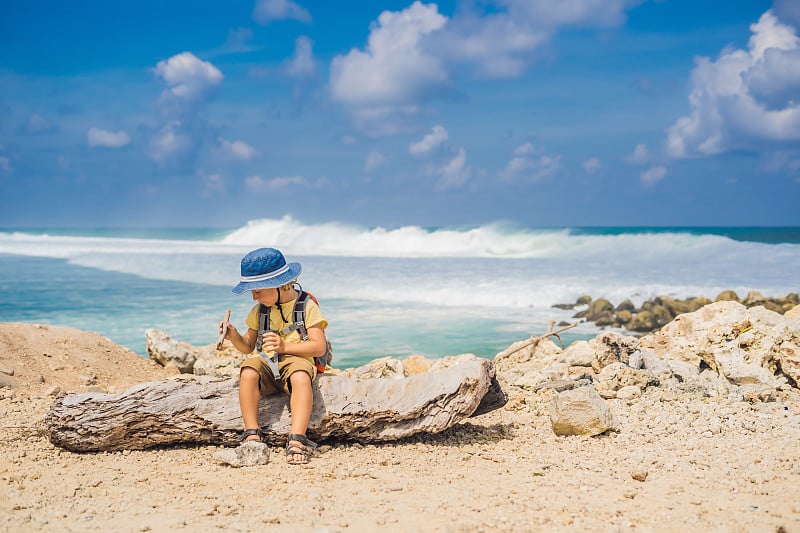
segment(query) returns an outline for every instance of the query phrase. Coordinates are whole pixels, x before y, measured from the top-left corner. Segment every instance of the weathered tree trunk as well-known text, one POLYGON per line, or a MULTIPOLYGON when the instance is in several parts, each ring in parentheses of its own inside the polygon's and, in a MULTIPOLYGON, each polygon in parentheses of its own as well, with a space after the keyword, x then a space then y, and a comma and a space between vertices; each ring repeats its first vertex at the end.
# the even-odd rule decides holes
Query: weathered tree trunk
MULTIPOLYGON (((233 445, 242 428, 238 397, 238 381, 232 378, 182 375, 168 381, 143 383, 116 395, 96 393, 70 394, 57 399, 44 420, 51 442, 72 451, 110 451, 124 449, 138 449, 182 443, 218 444, 233 445)), ((439 432, 476 413, 495 409, 505 403, 505 396, 494 378, 494 363, 488 359, 469 358, 460 360, 441 370, 413 375, 403 379, 353 379, 323 373, 314 383, 314 405, 307 436, 313 439, 340 438, 364 442, 391 441, 422 432, 439 432)), ((281 444, 290 428, 289 397, 283 394, 263 398, 259 409, 259 420, 268 439, 281 444)))

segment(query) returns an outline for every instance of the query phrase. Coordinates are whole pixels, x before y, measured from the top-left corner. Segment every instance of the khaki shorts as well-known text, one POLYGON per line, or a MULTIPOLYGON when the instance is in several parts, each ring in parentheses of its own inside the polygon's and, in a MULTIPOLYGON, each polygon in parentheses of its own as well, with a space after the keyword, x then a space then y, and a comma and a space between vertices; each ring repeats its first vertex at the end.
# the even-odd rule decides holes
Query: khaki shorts
POLYGON ((298 371, 306 372, 310 377, 312 381, 317 376, 317 371, 312 359, 290 355, 286 355, 280 359, 279 364, 280 382, 276 381, 267 363, 263 357, 259 356, 248 358, 242 363, 240 368, 250 367, 256 370, 259 375, 259 384, 261 395, 268 395, 275 394, 282 391, 289 393, 291 392, 289 377, 294 373, 298 371))

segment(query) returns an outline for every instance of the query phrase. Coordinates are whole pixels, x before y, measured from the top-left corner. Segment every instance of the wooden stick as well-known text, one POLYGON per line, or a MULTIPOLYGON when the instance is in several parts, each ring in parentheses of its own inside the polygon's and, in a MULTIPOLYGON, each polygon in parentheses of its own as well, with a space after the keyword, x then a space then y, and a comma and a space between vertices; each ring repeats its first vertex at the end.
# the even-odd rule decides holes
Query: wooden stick
POLYGON ((577 323, 573 323, 563 327, 555 331, 552 328, 556 321, 550 320, 548 324, 545 334, 538 336, 533 336, 523 344, 511 352, 507 353, 504 357, 508 357, 521 350, 550 336, 555 336, 559 341, 563 350, 563 342, 560 336, 561 333, 567 330, 577 326, 577 323))
POLYGON ((222 330, 217 340, 216 349, 219 350, 222 348, 225 336, 227 332, 231 313, 231 308, 228 308, 223 319, 222 324, 222 330))

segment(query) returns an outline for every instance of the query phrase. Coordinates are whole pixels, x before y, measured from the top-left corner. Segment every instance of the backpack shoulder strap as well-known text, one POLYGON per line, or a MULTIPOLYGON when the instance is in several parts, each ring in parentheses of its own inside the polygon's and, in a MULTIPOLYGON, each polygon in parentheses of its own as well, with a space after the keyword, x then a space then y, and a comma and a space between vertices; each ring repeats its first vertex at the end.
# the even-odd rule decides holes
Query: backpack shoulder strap
POLYGON ((263 334, 270 329, 270 314, 271 310, 270 307, 263 304, 260 304, 258 319, 259 326, 258 333, 256 340, 256 350, 261 352, 263 341, 263 334))
POLYGON ((307 300, 310 294, 304 291, 301 291, 296 300, 293 310, 293 325, 300 335, 303 341, 307 341, 308 339, 307 329, 305 325, 305 309, 307 300))

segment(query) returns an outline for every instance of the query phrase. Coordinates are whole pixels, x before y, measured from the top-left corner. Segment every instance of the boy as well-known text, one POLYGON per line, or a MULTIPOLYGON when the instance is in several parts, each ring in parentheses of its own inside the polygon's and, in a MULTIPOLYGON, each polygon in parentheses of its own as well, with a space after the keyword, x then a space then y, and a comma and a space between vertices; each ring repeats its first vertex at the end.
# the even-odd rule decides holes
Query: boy
POLYGON ((245 320, 249 330, 243 335, 230 323, 225 336, 242 353, 251 354, 256 346, 259 328, 259 311, 262 304, 271 308, 263 337, 261 352, 271 357, 273 352, 278 354, 279 377, 274 376, 267 361, 261 356, 249 358, 242 363, 240 373, 239 399, 245 430, 239 438, 240 441, 264 440, 258 421, 258 411, 261 395, 275 394, 282 390, 290 394, 291 430, 286 447, 286 460, 291 464, 306 464, 317 445, 305 437, 313 406, 312 382, 317 373, 313 357, 322 355, 327 349, 325 334, 327 322, 318 305, 310 298, 306 301, 305 320, 308 340, 303 341, 299 332, 292 327, 292 311, 299 293, 293 286, 302 269, 298 262, 287 263, 282 253, 275 248, 260 248, 250 252, 241 260, 241 281, 231 290, 237 295, 250 290, 256 303, 245 320))

